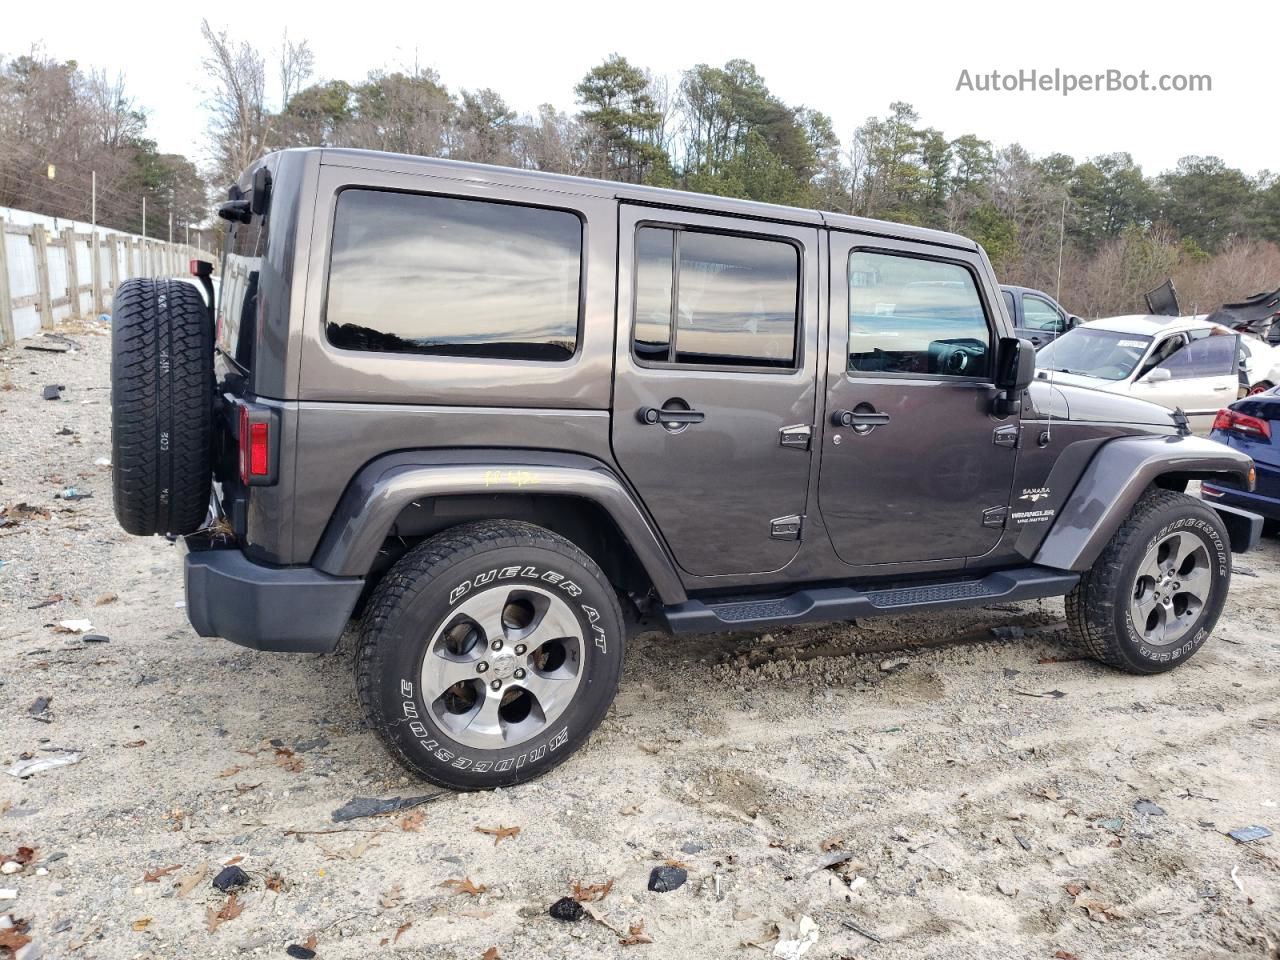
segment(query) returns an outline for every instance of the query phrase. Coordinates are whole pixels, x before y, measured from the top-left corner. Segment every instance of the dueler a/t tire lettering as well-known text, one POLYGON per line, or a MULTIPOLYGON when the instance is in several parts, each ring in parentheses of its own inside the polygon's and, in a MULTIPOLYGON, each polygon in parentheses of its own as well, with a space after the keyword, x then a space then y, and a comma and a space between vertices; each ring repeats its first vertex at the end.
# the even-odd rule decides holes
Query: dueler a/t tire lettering
MULTIPOLYGON (((362 623, 356 664, 358 693, 370 723, 396 760, 425 780, 454 790, 477 790, 517 784, 546 773, 583 745, 605 715, 614 698, 621 675, 624 651, 623 619, 615 591, 594 561, 567 539, 535 525, 513 521, 485 521, 462 525, 439 534, 410 549, 388 572, 372 593, 362 623), (567 634, 577 634, 576 686, 551 720, 526 737, 505 741, 449 729, 442 720, 442 690, 428 689, 426 658, 438 656, 431 647, 479 595, 497 593, 501 604, 525 595, 556 606, 567 634)), ((467 662, 479 668, 479 658, 491 660, 475 673, 469 665, 460 683, 464 698, 488 696, 484 688, 500 677, 504 696, 520 697, 521 674, 508 671, 533 663, 499 664, 492 646, 495 641, 514 654, 520 634, 491 623, 478 645, 471 648, 467 662)))

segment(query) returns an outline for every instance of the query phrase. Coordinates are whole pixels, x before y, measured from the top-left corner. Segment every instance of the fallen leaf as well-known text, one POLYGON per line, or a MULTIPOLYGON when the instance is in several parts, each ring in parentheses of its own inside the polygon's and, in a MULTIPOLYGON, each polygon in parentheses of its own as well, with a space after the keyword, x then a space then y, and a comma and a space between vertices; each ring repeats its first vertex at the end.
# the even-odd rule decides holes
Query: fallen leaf
POLYGON ((485 951, 485 952, 482 956, 481 960, 501 960, 501 958, 496 947, 497 946, 492 946, 485 951))
POLYGON ((241 784, 237 783, 233 785, 234 790, 237 795, 243 795, 261 786, 261 782, 253 784, 241 784))
POLYGON ((8 862, 15 862, 25 867, 36 859, 37 852, 37 848, 26 846, 19 846, 14 854, 1 857, 0 860, 8 862))
POLYGON ((1073 883, 1067 883, 1064 888, 1069 895, 1076 898, 1082 892, 1083 888, 1081 885, 1073 883))
POLYGON ((474 830, 483 834, 495 836, 494 846, 496 847, 501 840, 509 837, 513 838, 519 835, 521 828, 517 826, 509 827, 504 827, 500 826, 495 828, 475 826, 474 830))
POLYGON ((298 773, 302 771, 303 767, 303 763, 302 758, 296 755, 292 749, 285 747, 275 749, 275 761, 277 765, 290 772, 298 773))
POLYGON ((14 957, 20 949, 31 942, 31 938, 27 936, 16 927, 0 928, 0 948, 7 948, 14 957))
POLYGON ((439 885, 453 888, 455 893, 476 896, 486 891, 487 887, 483 884, 477 885, 473 883, 469 876, 462 880, 452 879, 448 879, 439 885))
POLYGON ((278 873, 272 873, 265 879, 265 888, 273 892, 279 892, 283 891, 285 884, 283 877, 278 873))
POLYGON ((407 921, 398 927, 392 939, 392 944, 396 943, 405 932, 412 927, 412 921, 407 921))
POLYGON ((232 777, 247 768, 235 764, 234 766, 227 768, 216 775, 217 778, 224 779, 232 777))
POLYGON ((110 592, 108 592, 101 595, 95 602, 95 606, 103 606, 115 602, 118 598, 117 594, 110 592))
POLYGON ((425 820, 425 813, 421 811, 412 811, 399 819, 398 825, 403 832, 418 832, 425 820))
POLYGON ((390 910, 395 909, 402 905, 403 899, 403 890, 401 884, 396 884, 389 890, 379 895, 379 903, 382 908, 386 910, 390 910))
POLYGON ((823 852, 830 852, 842 848, 844 841, 842 837, 831 837, 821 842, 820 849, 823 852))
POLYGON ((598 884, 591 884, 584 886, 575 881, 574 886, 573 898, 579 902, 592 902, 602 900, 612 890, 615 880, 611 878, 605 882, 598 884))
POLYGON ((653 939, 644 933, 644 922, 642 920, 638 922, 630 925, 628 935, 619 940, 620 945, 631 945, 648 944, 653 943, 653 939))
POLYGON ((316 948, 318 942, 317 938, 313 933, 302 945, 305 949, 312 950, 316 948))
POLYGON ((668 859, 664 861, 667 866, 682 869, 688 869, 688 865, 686 863, 673 859, 668 859))
POLYGON ((185 898, 195 887, 199 885, 206 876, 209 870, 209 863, 203 863, 195 868, 193 872, 179 879, 177 886, 176 896, 179 898, 185 898))
POLYGON ((182 867, 182 864, 176 864, 168 867, 156 868, 145 872, 143 878, 143 882, 152 883, 158 883, 160 879, 174 872, 182 867))
POLYGON ((136 932, 142 932, 151 924, 152 920, 149 916, 132 921, 131 928, 136 932))
POLYGON ((1080 960, 1080 958, 1075 954, 1065 950, 1059 949, 1054 953, 1054 960, 1080 960))
POLYGON ((129 742, 122 745, 126 748, 138 748, 142 747, 146 745, 147 741, 143 740, 138 740, 136 741, 129 742))
POLYGON ((221 908, 216 910, 212 907, 206 908, 206 924, 209 933, 214 933, 222 923, 236 918, 243 912, 244 904, 238 900, 237 894, 232 893, 221 908))
POLYGON ((223 866, 232 866, 238 864, 244 860, 244 855, 238 855, 223 861, 223 866))

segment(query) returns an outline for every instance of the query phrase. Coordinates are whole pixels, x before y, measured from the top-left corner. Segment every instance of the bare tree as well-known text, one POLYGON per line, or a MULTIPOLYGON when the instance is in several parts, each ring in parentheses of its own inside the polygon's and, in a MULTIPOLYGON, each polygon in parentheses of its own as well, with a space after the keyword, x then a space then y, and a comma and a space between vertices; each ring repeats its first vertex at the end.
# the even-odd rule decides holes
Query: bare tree
POLYGON ((281 87, 281 110, 287 109, 291 99, 305 87, 313 74, 315 59, 306 39, 296 43, 290 40, 286 29, 283 36, 279 56, 279 75, 281 87))
POLYGON ((262 54, 248 42, 233 42, 224 31, 215 32, 206 19, 202 20, 201 31, 210 51, 203 64, 212 85, 209 98, 211 150, 215 180, 221 184, 231 183, 265 150, 268 134, 268 113, 265 102, 265 63, 262 54))

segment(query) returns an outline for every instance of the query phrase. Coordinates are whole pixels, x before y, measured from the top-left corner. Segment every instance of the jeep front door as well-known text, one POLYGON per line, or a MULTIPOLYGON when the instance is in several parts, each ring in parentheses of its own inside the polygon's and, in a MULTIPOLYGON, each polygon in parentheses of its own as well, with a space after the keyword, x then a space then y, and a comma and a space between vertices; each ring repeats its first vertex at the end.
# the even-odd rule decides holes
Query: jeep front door
POLYGON ((853 566, 931 561, 959 561, 984 554, 1000 540, 1014 471, 1019 427, 1016 417, 999 420, 993 414, 996 333, 994 288, 984 281, 987 267, 978 253, 898 241, 876 240, 832 232, 830 280, 831 298, 826 407, 818 499, 824 522, 840 559, 853 566))
POLYGON ((613 398, 612 435, 615 458, 655 520, 681 568, 698 577, 772 572, 786 565, 798 550, 807 499, 816 398, 818 303, 818 229, 624 205, 620 206, 616 370, 613 398))

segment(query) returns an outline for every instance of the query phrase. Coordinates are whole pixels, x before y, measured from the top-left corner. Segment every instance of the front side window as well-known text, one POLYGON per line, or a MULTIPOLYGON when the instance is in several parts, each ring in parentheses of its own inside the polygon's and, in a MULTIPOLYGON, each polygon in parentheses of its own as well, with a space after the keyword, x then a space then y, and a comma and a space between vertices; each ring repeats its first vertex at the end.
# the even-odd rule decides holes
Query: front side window
POLYGON ((974 278, 968 269, 956 264, 901 255, 854 250, 849 258, 849 340, 848 371, 853 374, 894 374, 988 378, 990 371, 991 335, 974 278))
POLYGON ((1063 332, 1064 323, 1062 315, 1047 301, 1043 298, 1031 295, 1023 295, 1023 303, 1025 320, 1024 325, 1028 328, 1059 333, 1063 332))
POLYGON ((331 344, 350 350, 505 359, 560 361, 570 359, 577 348, 580 308, 582 222, 566 211, 461 198, 353 189, 340 193, 335 216, 324 326, 331 344))
MULTIPOLYGON (((1110 381, 1124 380, 1133 372, 1147 352, 1151 344, 1151 337, 1121 333, 1090 326, 1080 326, 1069 331, 1046 346, 1036 354, 1037 368, 1110 381)), ((1144 374, 1149 367, 1145 367, 1138 377, 1144 374)))
POLYGON ((659 227, 641 227, 636 234, 636 273, 633 350, 641 361, 714 366, 792 368, 796 366, 799 292, 799 251, 786 241, 659 227))

